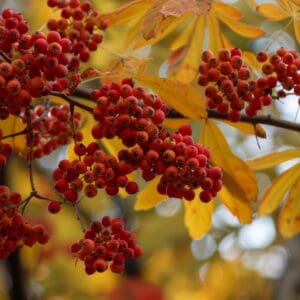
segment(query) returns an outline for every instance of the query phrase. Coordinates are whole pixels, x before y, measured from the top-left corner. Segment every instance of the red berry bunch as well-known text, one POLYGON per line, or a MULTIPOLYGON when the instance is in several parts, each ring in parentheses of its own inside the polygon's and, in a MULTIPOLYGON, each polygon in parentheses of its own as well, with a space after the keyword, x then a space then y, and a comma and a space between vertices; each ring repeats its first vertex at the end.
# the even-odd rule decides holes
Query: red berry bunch
POLYGON ((153 137, 158 135, 160 130, 159 125, 164 119, 167 112, 167 107, 160 98, 147 92, 141 87, 134 87, 133 81, 126 77, 121 84, 117 83, 113 83, 109 85, 103 85, 100 89, 93 92, 92 97, 97 103, 93 111, 94 119, 99 123, 93 127, 92 134, 94 138, 99 139, 103 137, 110 138, 119 137, 125 146, 131 147, 137 144, 141 145, 148 144, 153 137))
MULTIPOLYGON (((277 97, 286 97, 286 91, 293 91, 295 95, 300 95, 300 72, 299 74, 300 66, 300 60, 298 54, 295 50, 288 50, 282 47, 277 50, 275 54, 269 54, 263 50, 259 52, 256 57, 258 62, 262 63, 262 72, 266 75, 274 74, 276 77, 282 88, 277 91, 277 97)), ((265 84, 261 78, 261 85, 265 84)))
POLYGON ((136 193, 138 191, 138 187, 137 183, 128 180, 127 175, 134 170, 133 166, 117 160, 114 156, 105 153, 96 142, 92 142, 87 147, 82 144, 76 144, 74 147, 74 152, 78 155, 80 159, 71 162, 68 160, 64 160, 60 161, 58 168, 54 170, 52 176, 55 181, 55 187, 58 192, 63 193, 65 200, 73 203, 77 201, 79 192, 83 191, 87 197, 92 198, 97 195, 97 189, 105 188, 106 193, 109 195, 114 195, 118 194, 120 188, 125 188, 127 193, 132 194, 136 193))
MULTIPOLYGON (((72 128, 72 122, 74 122, 75 130, 79 130, 81 116, 79 112, 74 112, 73 117, 73 121, 71 114, 69 105, 55 105, 50 107, 48 111, 44 105, 37 105, 31 112, 31 121, 33 133, 34 146, 33 150, 33 158, 39 158, 50 153, 59 147, 70 143, 73 137, 72 128)), ((80 131, 76 131, 76 140, 78 141, 82 140, 82 134, 80 131)), ((27 135, 27 146, 30 147, 30 132, 27 135)), ((24 122, 27 123, 27 119, 23 118, 24 122)))
POLYGON ((260 109, 264 106, 270 105, 272 101, 272 89, 276 86, 277 80, 277 76, 270 75, 265 78, 258 78, 255 80, 250 78, 250 70, 248 66, 244 64, 241 49, 234 48, 230 50, 224 49, 220 51, 217 58, 209 49, 202 53, 202 62, 199 67, 200 74, 198 78, 199 85, 206 87, 205 92, 207 99, 207 105, 209 109, 214 109, 223 114, 228 113, 228 118, 233 122, 238 122, 240 119, 240 113, 244 108, 246 114, 251 117, 254 117, 260 109))
MULTIPOLYGON (((54 0, 48 0, 48 6, 61 9, 60 19, 49 19, 48 24, 48 29, 59 33, 63 39, 72 44, 71 49, 74 54, 70 62, 70 69, 75 70, 79 69, 80 62, 87 62, 90 57, 90 52, 97 50, 98 45, 102 42, 103 36, 99 33, 95 32, 96 27, 95 26, 91 19, 98 16, 99 12, 93 10, 91 2, 87 0, 83 1, 75 0, 66 1, 54 0)), ((105 30, 108 24, 107 24, 100 29, 105 30)))
POLYGON ((96 272, 105 272, 109 267, 112 272, 119 273, 124 272, 125 261, 127 258, 136 259, 142 255, 142 250, 140 246, 136 244, 136 235, 131 231, 124 229, 124 224, 123 220, 116 218, 111 219, 110 217, 106 216, 100 221, 93 221, 90 225, 89 229, 85 231, 84 238, 71 245, 71 251, 76 258, 82 260, 85 265, 85 270, 88 275, 92 274, 96 272))
POLYGON ((48 1, 49 6, 61 8, 62 20, 55 21, 56 26, 53 25, 53 19, 48 25, 50 32, 46 33, 40 32, 36 32, 31 35, 27 33, 29 28, 22 15, 9 9, 5 9, 0 16, 0 49, 4 55, 0 55, 0 119, 7 119, 9 114, 18 115, 26 108, 31 106, 32 98, 38 98, 47 95, 52 91, 63 92, 72 92, 81 81, 79 72, 80 62, 87 62, 90 56, 90 51, 95 51, 102 40, 102 35, 95 32, 93 23, 89 21, 89 17, 99 14, 92 9, 90 1, 70 1, 48 1))
POLYGON ((109 138, 119 137, 124 145, 131 149, 119 149, 118 158, 108 155, 94 142, 86 146, 82 144, 75 144, 74 151, 80 158, 71 162, 67 160, 60 161, 58 169, 53 171, 53 178, 56 182, 55 187, 58 192, 63 193, 65 199, 70 202, 76 202, 78 198, 78 193, 83 190, 88 197, 94 197, 97 193, 97 188, 105 188, 106 194, 115 195, 119 192, 119 188, 125 188, 128 194, 138 193, 138 186, 136 182, 129 182, 127 175, 140 168, 144 180, 149 181, 162 174, 157 189, 159 193, 174 197, 190 200, 194 199, 196 189, 201 188, 200 199, 205 202, 210 201, 222 187, 222 173, 220 168, 211 166, 209 150, 201 145, 194 142, 191 135, 192 131, 189 125, 182 126, 177 133, 170 133, 160 125, 164 118, 167 111, 166 105, 157 96, 149 94, 142 87, 135 87, 130 79, 126 78, 121 84, 115 83, 103 86, 92 94, 92 98, 98 103, 94 109, 94 117, 99 123, 92 128, 92 135, 96 138, 100 139, 104 137, 109 138))
POLYGON ((0 131, 0 168, 3 168, 6 164, 7 158, 12 155, 12 151, 13 153, 11 145, 7 143, 3 143, 2 144, 1 139, 3 135, 1 128, 0 131))
POLYGON ((25 221, 23 216, 21 214, 18 207, 22 201, 21 195, 16 192, 11 192, 7 186, 1 185, 0 188, 0 259, 4 259, 8 257, 10 253, 23 246, 24 245, 28 246, 32 246, 37 242, 41 244, 47 243, 49 238, 48 234, 42 224, 31 225, 25 221))

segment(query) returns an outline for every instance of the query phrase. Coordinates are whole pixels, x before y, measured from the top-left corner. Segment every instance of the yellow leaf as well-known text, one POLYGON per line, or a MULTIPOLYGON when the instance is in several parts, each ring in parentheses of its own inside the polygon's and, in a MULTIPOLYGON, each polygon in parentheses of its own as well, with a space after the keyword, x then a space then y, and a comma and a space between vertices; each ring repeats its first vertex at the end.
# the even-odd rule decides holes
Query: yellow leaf
POLYGON ((148 9, 152 2, 152 0, 136 0, 125 4, 119 7, 115 10, 109 13, 102 14, 101 13, 97 19, 97 23, 99 27, 101 22, 101 21, 106 20, 109 22, 109 25, 113 25, 125 23, 131 20, 137 16, 145 13, 147 9, 148 9))
POLYGON ((218 121, 220 121, 225 124, 233 127, 237 129, 246 134, 251 135, 255 135, 262 138, 266 138, 266 133, 263 127, 258 124, 255 124, 255 125, 243 122, 233 122, 226 120, 222 120, 218 119, 218 121))
POLYGON ((177 129, 181 126, 187 124, 192 121, 190 119, 180 118, 166 118, 163 123, 162 125, 165 127, 173 129, 177 129))
POLYGON ((134 208, 136 210, 147 210, 152 208, 164 200, 165 200, 169 197, 168 196, 159 194, 156 189, 156 187, 160 181, 160 177, 156 176, 152 181, 148 182, 146 186, 138 193, 136 202, 134 208))
POLYGON ((190 28, 187 29, 191 30, 192 27, 194 31, 190 33, 188 31, 186 34, 190 35, 189 47, 185 56, 177 72, 176 77, 178 80, 184 83, 190 83, 194 79, 198 72, 198 67, 201 61, 201 51, 203 47, 204 36, 205 20, 205 16, 200 16, 197 21, 190 23, 192 24, 190 28))
MULTIPOLYGON (((22 122, 21 118, 14 116, 10 115, 6 120, 0 120, 0 127, 4 136, 16 134, 16 133, 21 132, 26 128, 25 124, 22 122)), ((25 142, 26 138, 25 140, 26 135, 25 134, 21 134, 13 137, 3 139, 2 142, 5 143, 9 143, 12 147, 15 154, 21 155, 25 155, 27 151, 27 147, 25 142)))
POLYGON ((271 153, 254 159, 248 160, 246 162, 250 167, 252 169, 256 171, 258 171, 276 166, 281 163, 295 158, 300 158, 300 150, 286 150, 284 151, 271 153))
POLYGON ((220 28, 219 23, 216 17, 211 13, 206 17, 207 22, 208 32, 209 43, 208 47, 212 52, 216 54, 223 48, 224 48, 222 37, 222 34, 220 28))
POLYGON ((228 185, 228 189, 230 188, 229 185, 234 187, 234 188, 240 195, 243 200, 248 200, 255 201, 257 197, 258 190, 257 185, 257 181, 255 175, 248 165, 238 157, 232 153, 231 149, 226 141, 224 136, 220 130, 210 119, 205 121, 204 127, 201 134, 200 141, 202 143, 210 150, 211 154, 211 159, 213 164, 221 167, 224 173, 224 181, 226 178, 228 185))
POLYGON ((226 17, 237 20, 241 19, 243 16, 243 15, 240 10, 233 6, 229 4, 219 2, 215 2, 213 3, 212 4, 212 8, 214 12, 218 15, 226 15, 226 17))
POLYGON ((186 25, 182 32, 176 37, 173 39, 169 47, 169 49, 173 51, 185 45, 189 44, 191 38, 194 37, 193 34, 194 29, 196 20, 196 16, 191 17, 192 20, 190 21, 188 25, 186 25))
POLYGON ((272 3, 263 3, 265 4, 258 5, 256 9, 259 12, 264 16, 269 19, 276 21, 279 21, 289 17, 289 14, 279 6, 272 3))
POLYGON ((289 238, 295 235, 300 232, 300 176, 298 176, 297 180, 293 187, 292 187, 287 200, 285 204, 280 213, 278 221, 279 229, 280 232, 284 237, 289 238))
POLYGON ((264 195, 260 203, 259 202, 258 213, 261 215, 269 214, 273 212, 278 206, 286 193, 296 181, 299 177, 300 168, 300 164, 296 164, 296 165, 289 169, 283 173, 278 177, 276 179, 268 189, 264 195))
POLYGON ((296 38, 299 44, 300 42, 300 26, 299 17, 300 15, 298 11, 296 19, 294 19, 294 29, 296 38))
POLYGON ((211 226, 211 217, 214 210, 215 205, 213 200, 208 203, 203 203, 198 197, 191 201, 184 201, 185 211, 184 219, 184 223, 188 230, 190 236, 194 239, 201 238, 210 230, 211 226))
POLYGON ((156 93, 171 107, 183 115, 193 119, 206 118, 207 114, 205 107, 205 102, 201 98, 201 96, 191 85, 185 84, 175 80, 167 78, 163 78, 152 76, 143 75, 135 78, 135 80, 142 84, 146 87, 150 88, 156 93))
POLYGON ((240 35, 249 38, 256 38, 264 34, 264 31, 254 26, 246 24, 242 22, 238 21, 222 16, 218 15, 218 18, 230 28, 231 30, 240 35))
POLYGON ((223 186, 221 191, 218 192, 218 196, 221 201, 231 212, 234 216, 236 216, 241 223, 250 223, 252 220, 252 208, 251 203, 242 199, 241 199, 239 195, 237 196, 234 191, 229 191, 226 186, 223 186))

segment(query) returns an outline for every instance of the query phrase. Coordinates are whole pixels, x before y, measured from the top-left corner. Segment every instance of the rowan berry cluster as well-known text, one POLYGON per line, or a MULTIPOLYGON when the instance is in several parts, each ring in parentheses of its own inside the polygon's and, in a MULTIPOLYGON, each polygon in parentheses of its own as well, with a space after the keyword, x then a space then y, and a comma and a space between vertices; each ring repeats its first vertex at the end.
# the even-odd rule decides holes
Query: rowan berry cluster
MULTIPOLYGON (((228 113, 228 119, 234 122, 239 122, 241 115, 241 111, 245 109, 245 113, 250 117, 254 117, 263 106, 269 106, 272 102, 272 97, 273 89, 276 85, 278 81, 278 76, 272 74, 274 69, 266 74, 269 76, 256 78, 251 80, 249 67, 243 62, 241 49, 235 48, 230 50, 224 49, 219 52, 217 57, 209 50, 202 52, 202 62, 199 67, 200 74, 198 78, 198 84, 205 87, 205 94, 207 98, 207 106, 211 109, 215 109, 220 113, 224 114, 228 113)), ((265 65, 262 69, 267 69, 265 65)))
POLYGON ((142 170, 142 178, 146 181, 150 181, 157 176, 161 176, 157 189, 159 193, 174 197, 190 200, 195 199, 195 190, 201 187, 200 199, 205 202, 210 201, 222 187, 222 173, 219 167, 211 167, 209 150, 201 145, 194 142, 191 135, 192 131, 189 125, 181 126, 178 132, 170 133, 160 125, 164 119, 167 112, 166 106, 160 98, 147 92, 141 87, 135 87, 131 79, 125 78, 121 84, 115 83, 105 85, 93 92, 92 97, 97 103, 94 109, 94 117, 99 123, 92 128, 92 135, 98 139, 105 137, 110 139, 116 137, 120 138, 123 144, 131 149, 119 149, 118 158, 106 154, 95 141, 87 146, 80 144, 75 144, 74 151, 80 158, 71 162, 67 160, 60 161, 58 168, 53 172, 53 178, 56 182, 55 187, 59 192, 64 194, 64 198, 70 202, 76 202, 78 198, 78 193, 83 190, 88 197, 95 197, 97 193, 97 188, 105 188, 106 194, 115 195, 119 192, 119 188, 125 188, 128 194, 139 192, 137 182, 129 181, 127 175, 138 169, 142 170))
POLYGON ((12 155, 12 151, 13 153, 11 145, 8 143, 2 143, 1 138, 3 137, 3 133, 1 129, 0 130, 0 168, 3 168, 6 164, 7 158, 12 155))
POLYGON ((125 188, 128 194, 135 194, 138 190, 137 182, 129 181, 127 175, 133 171, 133 167, 129 164, 127 165, 117 160, 114 156, 106 154, 100 147, 98 143, 92 142, 86 147, 82 144, 76 144, 74 147, 74 152, 81 158, 71 162, 67 159, 60 161, 58 168, 53 171, 52 176, 55 182, 55 187, 58 192, 63 193, 64 199, 72 203, 77 201, 79 192, 83 190, 87 197, 92 198, 97 195, 97 189, 105 188, 105 192, 109 195, 114 195, 118 194, 120 188, 125 188))
POLYGON ((111 218, 107 216, 104 216, 101 221, 93 221, 90 225, 89 229, 85 231, 84 238, 71 245, 71 251, 76 258, 82 260, 85 265, 85 270, 88 275, 92 274, 96 272, 105 272, 109 267, 112 272, 119 273, 124 271, 125 262, 126 258, 135 259, 142 255, 142 250, 140 246, 136 244, 136 235, 131 231, 124 229, 124 222, 118 218, 111 218))
MULTIPOLYGON (((300 69, 300 61, 298 53, 294 50, 288 50, 282 47, 277 50, 275 54, 269 54, 264 51, 260 51, 257 55, 257 61, 262 63, 262 72, 266 75, 274 74, 276 76, 277 80, 280 85, 276 95, 280 98, 287 96, 287 91, 292 92, 299 97, 300 93, 300 73, 298 72, 300 69)), ((261 78, 262 83, 263 85, 263 81, 261 78)))
MULTIPOLYGON (((86 1, 72 0, 68 1, 52 0, 48 0, 48 6, 61 9, 60 19, 50 19, 47 25, 50 30, 57 32, 65 39, 73 44, 72 49, 74 55, 71 60, 69 70, 76 70, 79 68, 80 62, 87 62, 90 57, 90 51, 95 51, 100 43, 102 42, 103 36, 99 33, 95 32, 95 26, 90 18, 96 18, 100 13, 92 9, 91 1, 86 1)), ((102 31, 106 29, 108 25, 103 23, 101 27, 102 31)))
POLYGON ((43 244, 47 243, 49 238, 48 234, 42 224, 31 225, 28 223, 26 221, 19 210, 19 206, 22 201, 21 195, 16 192, 11 192, 9 188, 5 185, 1 185, 0 188, 0 259, 4 259, 8 257, 10 253, 21 247, 25 245, 30 247, 37 243, 43 244))
MULTIPOLYGON (((36 159, 49 154, 63 145, 69 144, 73 137, 73 125, 75 130, 75 137, 77 141, 82 141, 82 134, 79 130, 81 116, 79 112, 75 112, 71 114, 69 105, 56 105, 52 106, 48 109, 43 105, 37 105, 31 112, 30 116, 32 127, 32 133, 28 132, 27 135, 27 145, 30 149, 30 135, 33 134, 33 158, 36 159)), ((24 115, 24 122, 28 123, 27 119, 24 115)))
POLYGON ((29 29, 28 25, 20 14, 9 9, 5 9, 0 16, 0 51, 3 53, 0 56, 0 119, 7 119, 9 114, 18 115, 26 108, 31 106, 32 98, 38 98, 47 95, 52 91, 65 91, 72 92, 81 81, 79 72, 80 62, 85 62, 89 60, 90 56, 90 51, 95 51, 102 40, 102 35, 95 32, 95 27, 88 17, 99 14, 93 10, 89 1, 70 1, 48 1, 49 6, 53 7, 57 6, 61 11, 62 18, 59 21, 53 20, 48 24, 50 31, 46 34, 43 32, 36 32, 31 35, 27 33, 29 29), (57 27, 53 25, 55 23, 57 27))

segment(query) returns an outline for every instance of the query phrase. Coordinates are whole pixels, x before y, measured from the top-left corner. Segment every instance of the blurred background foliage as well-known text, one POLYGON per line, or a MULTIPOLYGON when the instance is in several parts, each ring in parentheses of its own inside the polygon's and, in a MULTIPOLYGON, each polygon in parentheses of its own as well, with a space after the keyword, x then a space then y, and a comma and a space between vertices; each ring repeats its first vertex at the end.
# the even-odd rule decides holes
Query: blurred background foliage
MULTIPOLYGON (((68 251, 69 244, 81 237, 80 227, 70 207, 64 207, 58 216, 49 214, 46 205, 43 201, 32 201, 26 211, 27 218, 37 220, 46 225, 52 237, 46 246, 21 249, 22 276, 29 299, 66 300, 102 299, 115 300, 121 299, 224 300, 292 299, 287 294, 285 298, 280 298, 281 285, 284 284, 288 266, 295 257, 294 243, 299 244, 298 238, 287 242, 279 236, 274 220, 275 215, 257 218, 251 225, 242 225, 220 204, 214 213, 212 230, 204 238, 191 241, 183 224, 183 211, 181 200, 169 199, 159 204, 156 208, 146 212, 133 212, 134 199, 111 199, 103 194, 93 199, 85 199, 81 208, 84 217, 93 219, 105 215, 118 216, 122 213, 127 220, 129 228, 137 232, 139 241, 146 254, 137 262, 129 262, 125 275, 117 275, 109 272, 87 276, 81 263, 77 264, 68 251)), ((175 36, 185 25, 181 26, 153 47, 149 46, 135 51, 127 51, 124 47, 130 24, 121 24, 108 31, 102 48, 94 54, 90 65, 102 71, 107 70, 120 55, 132 55, 140 59, 147 57, 147 73, 163 76, 167 74, 166 61, 170 54, 168 47, 175 36)), ((245 16, 245 21, 265 30, 268 34, 255 40, 241 38, 223 26, 232 43, 244 50, 255 51, 262 49, 276 36, 269 50, 282 46, 297 49, 292 26, 283 31, 286 22, 271 22, 256 14, 251 1, 223 1, 233 3, 242 10, 245 16)), ((260 150, 254 136, 249 137, 222 123, 221 128, 235 153, 243 159, 279 150, 300 146, 299 133, 266 127, 267 139, 259 139, 260 150)), ((32 32, 45 27, 45 21, 52 13, 43 0, 1 0, 0 9, 7 7, 21 11, 29 22, 32 32)), ((40 193, 52 199, 57 197, 52 186, 50 171, 58 160, 64 157, 66 148, 40 160, 35 169, 35 177, 40 193)), ((12 189, 28 195, 30 189, 24 162, 18 158, 13 158, 5 175, 12 189)), ((266 171, 257 173, 261 196, 275 176, 295 162, 291 161, 266 171)), ((278 102, 266 112, 285 118, 294 118, 297 105, 292 100, 289 105, 278 102)), ((9 299, 8 292, 11 283, 6 262, 0 262, 0 300, 9 299)), ((94 1, 94 5, 105 13, 128 1, 94 1)), ((200 127, 195 124, 195 139, 199 136, 200 127)), ((298 261, 294 265, 300 267, 298 261)))

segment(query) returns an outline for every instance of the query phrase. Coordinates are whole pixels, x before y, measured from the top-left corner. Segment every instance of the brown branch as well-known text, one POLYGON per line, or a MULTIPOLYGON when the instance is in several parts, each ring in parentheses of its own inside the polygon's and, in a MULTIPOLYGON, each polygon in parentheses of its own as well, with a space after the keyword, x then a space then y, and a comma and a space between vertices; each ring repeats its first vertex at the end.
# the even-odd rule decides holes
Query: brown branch
MULTIPOLYGON (((242 114, 241 119, 242 122, 254 124, 263 124, 295 131, 300 132, 300 123, 284 120, 274 117, 270 115, 263 115, 257 116, 252 118, 242 114)), ((90 99, 93 90, 88 88, 78 87, 72 95, 76 97, 87 98, 85 99, 90 99)), ((218 112, 213 110, 207 109, 208 117, 209 118, 224 120, 228 120, 228 114, 221 114, 218 112)), ((183 118, 184 116, 172 109, 170 109, 169 118, 183 118)))
MULTIPOLYGON (((78 102, 69 96, 68 94, 60 92, 52 91, 51 90, 50 95, 51 95, 59 97, 65 100, 70 104, 72 104, 72 105, 83 109, 91 113, 93 112, 93 108, 90 107, 78 102)), ((87 96, 91 94, 86 94, 86 98, 89 98, 89 96, 87 96)), ((71 95, 77 96, 75 93, 71 95)))
POLYGON ((26 128, 22 130, 21 131, 6 135, 2 136, 0 139, 0 140, 4 140, 4 139, 16 137, 20 135, 27 134, 28 132, 27 128, 26 128))
POLYGON ((79 210, 78 203, 75 203, 74 206, 74 210, 76 217, 76 218, 79 222, 82 232, 85 233, 85 225, 84 227, 83 221, 80 214, 79 210))

